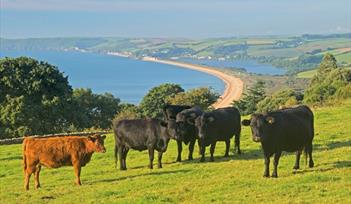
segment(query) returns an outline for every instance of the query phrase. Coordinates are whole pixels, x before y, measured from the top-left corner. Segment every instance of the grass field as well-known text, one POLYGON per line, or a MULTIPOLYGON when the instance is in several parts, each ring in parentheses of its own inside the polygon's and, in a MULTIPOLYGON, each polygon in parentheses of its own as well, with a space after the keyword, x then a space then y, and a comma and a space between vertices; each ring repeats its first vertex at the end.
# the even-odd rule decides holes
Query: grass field
MULTIPOLYGON (((317 69, 312 69, 314 70, 310 70, 298 73, 297 76, 299 78, 311 78, 317 73, 317 69)), ((346 69, 351 69, 351 67, 343 67, 346 69)))
MULTIPOLYGON (((74 176, 72 167, 67 167, 51 170, 43 168, 41 174, 42 189, 34 190, 34 183, 32 177, 28 193, 23 188, 23 181, 21 145, 0 146, 0 182, 1 186, 0 203, 161 203, 302 203, 351 203, 351 100, 333 106, 314 109, 315 115, 315 127, 314 154, 315 167, 311 169, 305 166, 303 158, 301 162, 301 169, 294 172, 292 168, 294 164, 295 155, 284 153, 280 161, 278 172, 280 178, 262 178, 264 165, 259 144, 252 142, 249 129, 245 127, 242 134, 241 146, 243 155, 231 154, 231 158, 223 158, 225 144, 219 143, 215 153, 215 162, 208 162, 208 154, 205 163, 198 163, 197 147, 195 151, 195 160, 190 162, 174 163, 176 156, 176 144, 172 140, 163 160, 163 169, 150 170, 147 168, 148 160, 147 152, 130 151, 127 160, 128 171, 116 171, 114 164, 113 151, 113 136, 109 134, 106 142, 107 154, 94 154, 91 162, 83 168, 81 177, 83 185, 79 186, 74 185, 74 176)), ((186 149, 183 156, 184 159, 188 151, 186 149)))

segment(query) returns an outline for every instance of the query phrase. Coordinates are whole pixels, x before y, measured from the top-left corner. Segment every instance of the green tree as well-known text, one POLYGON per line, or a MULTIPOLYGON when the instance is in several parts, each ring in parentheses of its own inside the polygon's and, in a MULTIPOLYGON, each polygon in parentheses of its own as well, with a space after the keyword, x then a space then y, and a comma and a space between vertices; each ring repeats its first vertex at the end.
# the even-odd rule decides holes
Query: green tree
POLYGON ((144 116, 154 118, 162 118, 162 108, 166 103, 166 98, 173 97, 177 94, 185 91, 177 84, 173 84, 167 83, 153 88, 145 95, 140 104, 140 108, 144 116))
POLYGON ((114 121, 117 121, 125 119, 138 119, 143 118, 143 116, 140 109, 136 106, 132 104, 121 104, 120 107, 120 112, 115 115, 114 121))
POLYGON ((72 102, 72 111, 74 114, 72 118, 72 122, 74 126, 77 130, 83 130, 87 128, 93 128, 108 129, 111 125, 111 121, 114 117, 117 112, 119 112, 120 108, 119 106, 120 100, 109 93, 99 94, 94 94, 91 89, 78 88, 80 89, 74 89, 73 93, 72 102))
POLYGON ((264 99, 266 95, 265 92, 265 82, 261 80, 259 80, 250 88, 248 88, 247 92, 243 94, 243 98, 238 101, 233 101, 232 105, 237 108, 238 108, 241 113, 241 114, 245 115, 253 113, 257 110, 257 103, 264 99))
POLYGON ((209 108, 212 104, 216 102, 219 97, 219 94, 214 91, 210 88, 204 87, 199 88, 191 89, 185 92, 181 92, 177 94, 173 97, 168 97, 167 102, 167 103, 171 104, 180 105, 198 106, 202 109, 205 110, 209 108))
POLYGON ((5 58, 0 60, 0 131, 1 137, 16 137, 31 134, 39 134, 60 132, 66 129, 70 125, 67 116, 69 113, 65 107, 69 105, 72 89, 68 82, 68 80, 55 66, 26 57, 21 57, 17 58, 5 58))
POLYGON ((266 97, 257 104, 257 111, 260 112, 267 112, 279 109, 281 107, 288 107, 290 106, 299 104, 303 98, 303 95, 291 89, 286 89, 279 91, 271 95, 266 97))
POLYGON ((328 53, 324 57, 319 67, 316 75, 312 79, 308 89, 305 92, 304 101, 308 103, 322 103, 328 100, 339 97, 344 98, 348 96, 348 88, 344 88, 351 84, 351 71, 346 69, 338 68, 337 63, 333 55, 328 53))

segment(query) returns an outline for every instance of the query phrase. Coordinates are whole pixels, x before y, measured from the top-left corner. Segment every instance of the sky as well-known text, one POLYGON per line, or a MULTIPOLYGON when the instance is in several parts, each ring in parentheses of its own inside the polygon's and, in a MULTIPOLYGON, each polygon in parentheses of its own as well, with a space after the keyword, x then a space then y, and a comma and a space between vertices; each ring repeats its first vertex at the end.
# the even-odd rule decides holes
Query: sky
POLYGON ((0 0, 0 37, 5 38, 71 37, 157 37, 204 38, 261 35, 289 35, 343 33, 351 32, 351 0, 172 0, 46 0, 0 0))

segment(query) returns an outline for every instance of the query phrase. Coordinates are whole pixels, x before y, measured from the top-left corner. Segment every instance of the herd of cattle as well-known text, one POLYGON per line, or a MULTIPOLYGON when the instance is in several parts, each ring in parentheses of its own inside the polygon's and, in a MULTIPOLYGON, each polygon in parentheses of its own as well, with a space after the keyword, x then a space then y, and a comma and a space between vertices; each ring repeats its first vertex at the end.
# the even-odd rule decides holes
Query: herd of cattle
MULTIPOLYGON (((293 169, 299 169, 300 156, 303 150, 309 157, 309 167, 314 167, 312 156, 312 142, 314 135, 314 119, 312 111, 305 105, 282 109, 268 113, 251 115, 251 119, 242 121, 239 111, 233 107, 221 108, 208 112, 204 112, 197 107, 174 105, 167 105, 163 108, 164 120, 154 119, 144 119, 122 120, 113 123, 113 130, 115 134, 115 152, 116 168, 119 157, 120 170, 127 170, 126 159, 129 149, 140 150, 138 151, 148 150, 149 156, 149 168, 153 169, 154 150, 158 150, 158 167, 162 168, 162 155, 166 151, 170 139, 175 139, 178 147, 177 161, 181 162, 182 143, 189 146, 188 160, 193 160, 194 145, 197 139, 201 156, 200 162, 205 162, 205 148, 210 145, 210 161, 215 161, 213 156, 217 141, 224 141, 226 145, 224 158, 229 156, 230 142, 231 138, 235 136, 234 145, 234 151, 241 155, 240 142, 241 125, 251 127, 253 141, 261 143, 264 154, 265 164, 264 176, 269 178, 269 168, 270 158, 274 153, 274 169, 271 177, 277 177, 277 167, 282 151, 296 152, 296 161, 293 169)), ((26 137, 23 142, 23 156, 25 179, 25 189, 29 190, 29 177, 34 174, 36 188, 40 187, 39 176, 42 165, 51 168, 57 168, 63 166, 73 166, 77 184, 81 185, 80 176, 81 168, 89 162, 94 151, 105 153, 104 140, 107 136, 97 135, 86 137, 77 137, 73 136, 42 138, 34 138, 26 137)))

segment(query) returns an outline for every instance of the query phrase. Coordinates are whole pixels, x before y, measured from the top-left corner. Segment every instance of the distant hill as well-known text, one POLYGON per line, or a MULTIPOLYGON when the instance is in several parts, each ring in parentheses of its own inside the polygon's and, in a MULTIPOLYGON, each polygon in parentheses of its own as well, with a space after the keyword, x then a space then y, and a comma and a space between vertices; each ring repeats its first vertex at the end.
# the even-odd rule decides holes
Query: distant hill
POLYGON ((351 33, 343 34, 315 35, 308 34, 299 36, 269 36, 237 37, 219 38, 198 40, 194 39, 174 38, 128 38, 108 37, 86 38, 73 37, 71 38, 41 38, 19 39, 0 39, 1 50, 72 50, 96 52, 127 56, 139 58, 145 56, 169 59, 189 58, 202 59, 232 60, 243 59, 253 59, 262 63, 266 63, 287 69, 291 73, 295 73, 306 70, 312 69, 318 65, 324 53, 329 52, 335 55, 339 63, 345 66, 351 65, 351 33))

